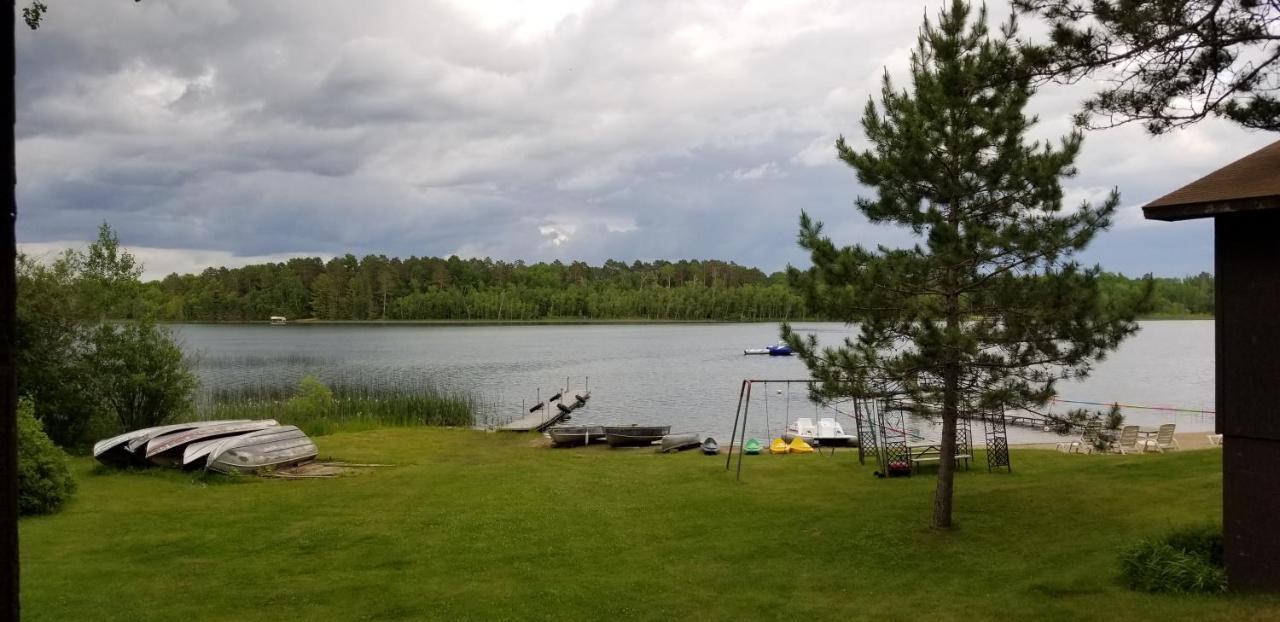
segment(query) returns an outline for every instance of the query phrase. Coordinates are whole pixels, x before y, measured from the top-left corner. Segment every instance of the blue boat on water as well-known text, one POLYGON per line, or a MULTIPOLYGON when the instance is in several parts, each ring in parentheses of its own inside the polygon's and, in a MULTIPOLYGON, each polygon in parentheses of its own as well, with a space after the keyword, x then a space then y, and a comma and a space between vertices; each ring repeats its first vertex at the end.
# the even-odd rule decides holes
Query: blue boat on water
POLYGON ((781 356, 791 356, 793 353, 791 348, 783 342, 763 348, 744 349, 744 355, 758 355, 781 356))

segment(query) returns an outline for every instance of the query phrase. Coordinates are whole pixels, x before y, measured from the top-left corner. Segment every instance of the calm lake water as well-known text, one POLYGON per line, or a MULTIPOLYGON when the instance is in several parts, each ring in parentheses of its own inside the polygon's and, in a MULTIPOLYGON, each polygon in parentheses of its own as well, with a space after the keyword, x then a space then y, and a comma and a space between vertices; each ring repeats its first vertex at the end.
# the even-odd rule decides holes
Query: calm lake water
MULTIPOLYGON (((570 380, 570 391, 581 391, 588 380, 592 397, 588 406, 574 414, 574 423, 623 424, 670 424, 673 429, 727 437, 732 424, 740 385, 744 378, 805 379, 805 367, 794 357, 743 356, 742 348, 761 347, 778 341, 776 324, 695 324, 691 325, 575 325, 557 326, 183 325, 174 327, 186 352, 196 355, 203 391, 250 386, 293 385, 306 373, 331 382, 339 379, 382 385, 433 383, 442 389, 470 393, 483 403, 491 421, 517 418, 523 404, 532 405, 540 389, 544 399, 570 380)), ((1213 410, 1213 321, 1158 321, 1142 323, 1142 330, 1097 367, 1089 380, 1061 384, 1061 399, 1208 410, 1213 410)), ((750 435, 764 437, 782 432, 787 419, 815 415, 815 407, 805 400, 803 386, 771 386, 753 399, 750 435)), ((1181 431, 1212 430, 1212 416, 1125 409, 1128 422, 1146 426, 1175 421, 1181 431)), ((853 332, 842 324, 807 323, 796 327, 814 332, 822 342, 832 343, 853 332)), ((1026 442, 1054 440, 1056 436, 1011 427, 1012 440, 1026 442)), ((931 428, 928 422, 914 422, 927 436, 931 428)), ((1062 412, 1071 406, 1059 403, 1050 410, 1062 412)), ((841 419, 851 434, 852 421, 841 419)))

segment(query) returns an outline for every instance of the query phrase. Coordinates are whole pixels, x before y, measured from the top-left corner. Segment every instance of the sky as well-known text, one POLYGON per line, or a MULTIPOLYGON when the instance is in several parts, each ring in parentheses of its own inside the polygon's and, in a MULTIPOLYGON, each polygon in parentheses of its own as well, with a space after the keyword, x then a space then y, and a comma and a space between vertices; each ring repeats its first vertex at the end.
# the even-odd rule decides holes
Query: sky
MULTIPOLYGON (((809 264, 795 241, 800 210, 813 214, 838 244, 909 244, 907 231, 868 223, 853 207, 854 198, 872 194, 834 154, 837 135, 865 149, 859 118, 886 71, 902 85, 923 15, 936 15, 939 1, 883 0, 674 1, 508 0, 338 2, 307 0, 103 0, 73 4, 53 0, 41 30, 17 32, 18 239, 23 251, 36 256, 87 243, 106 220, 146 267, 145 278, 303 256, 434 255, 533 261, 723 259, 770 270, 809 264)), ((1120 189, 1124 203, 1112 229, 1098 237, 1082 259, 1122 273, 1178 276, 1213 270, 1211 222, 1145 222, 1139 206, 1280 138, 1213 120, 1155 139, 1135 125, 1087 133, 1077 176, 1064 184, 1071 205, 1120 189)), ((1032 137, 1054 140, 1069 130, 1070 116, 1094 84, 1044 87, 1029 107, 1041 119, 1032 137)), ((1007 16, 1003 3, 990 3, 993 20, 1007 16)))

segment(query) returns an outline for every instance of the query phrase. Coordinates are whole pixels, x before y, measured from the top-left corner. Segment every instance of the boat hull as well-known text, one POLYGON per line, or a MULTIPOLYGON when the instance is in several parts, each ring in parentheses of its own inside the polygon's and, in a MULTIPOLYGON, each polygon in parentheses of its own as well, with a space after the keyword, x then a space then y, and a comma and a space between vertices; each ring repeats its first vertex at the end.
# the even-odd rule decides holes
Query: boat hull
POLYGON ((664 453, 681 451, 699 446, 701 442, 698 434, 692 433, 682 433, 680 434, 670 434, 666 435, 661 438, 661 451, 664 453))
POLYGON ((161 466, 179 466, 183 464, 184 451, 187 446, 198 441, 238 435, 279 425, 277 421, 270 419, 266 420, 238 422, 206 426, 156 437, 147 442, 145 455, 146 459, 161 466))
POLYGON ((604 438, 603 428, 599 426, 564 426, 548 428, 547 433, 556 447, 568 447, 585 445, 604 438))
POLYGON ((208 454, 207 470, 230 474, 254 473, 271 469, 296 465, 314 459, 318 454, 318 449, 312 440, 295 426, 277 426, 226 439, 208 454))
POLYGON ((649 446, 658 441, 670 433, 670 426, 622 426, 610 427, 606 426, 604 430, 607 443, 612 447, 649 446))

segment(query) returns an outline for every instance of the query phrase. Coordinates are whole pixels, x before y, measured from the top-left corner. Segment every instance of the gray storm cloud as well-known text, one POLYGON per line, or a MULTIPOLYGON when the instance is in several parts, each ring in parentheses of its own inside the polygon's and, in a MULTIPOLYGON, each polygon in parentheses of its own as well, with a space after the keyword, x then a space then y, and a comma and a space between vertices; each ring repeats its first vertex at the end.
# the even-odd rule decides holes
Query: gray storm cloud
MULTIPOLYGON (((34 248, 90 238, 103 219, 154 262, 148 275, 252 258, 281 258, 292 254, 487 255, 505 259, 720 258, 772 269, 805 260, 793 244, 798 213, 808 209, 841 241, 898 244, 903 232, 869 227, 852 209, 853 198, 866 191, 834 157, 833 140, 841 133, 859 142, 858 115, 886 67, 901 78, 922 15, 937 12, 937 2, 375 2, 151 0, 130 2, 52 3, 46 27, 18 34, 19 241, 34 248)), ((1089 136, 1072 196, 1086 197, 1116 185, 1134 207, 1272 140, 1215 122, 1154 140, 1129 127, 1089 136)), ((1129 273, 1181 274, 1212 268, 1207 226, 1166 227, 1126 214, 1090 253, 1090 259, 1129 273)), ((1060 134, 1085 90, 1050 87, 1035 104, 1044 138, 1060 134)))

